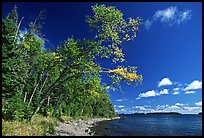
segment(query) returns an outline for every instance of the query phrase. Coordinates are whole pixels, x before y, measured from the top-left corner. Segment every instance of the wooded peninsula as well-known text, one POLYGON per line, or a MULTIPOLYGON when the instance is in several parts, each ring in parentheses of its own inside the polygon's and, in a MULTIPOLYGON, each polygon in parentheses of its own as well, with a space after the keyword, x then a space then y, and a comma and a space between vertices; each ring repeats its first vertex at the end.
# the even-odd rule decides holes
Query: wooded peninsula
POLYGON ((71 118, 91 118, 104 117, 108 118, 117 116, 109 97, 108 87, 112 88, 117 85, 120 88, 119 82, 123 81, 129 85, 133 83, 137 84, 142 82, 142 75, 137 75, 135 66, 124 67, 119 65, 120 63, 125 61, 122 45, 124 41, 130 41, 134 39, 139 26, 142 23, 140 18, 132 19, 134 18, 123 19, 123 14, 115 6, 95 5, 91 7, 93 12, 93 16, 86 16, 86 22, 89 26, 92 33, 97 35, 91 40, 87 39, 79 40, 73 37, 69 37, 61 42, 55 49, 43 48, 44 43, 41 28, 46 15, 42 10, 38 16, 29 23, 28 32, 22 33, 20 28, 23 21, 24 17, 20 18, 17 11, 17 5, 2 21, 2 109, 2 135, 45 135, 54 131, 53 126, 57 120, 68 120, 71 118), (101 58, 112 61, 113 64, 119 64, 116 68, 110 68, 102 67, 97 61, 101 58), (107 74, 112 83, 107 85, 101 81, 100 74, 107 74))

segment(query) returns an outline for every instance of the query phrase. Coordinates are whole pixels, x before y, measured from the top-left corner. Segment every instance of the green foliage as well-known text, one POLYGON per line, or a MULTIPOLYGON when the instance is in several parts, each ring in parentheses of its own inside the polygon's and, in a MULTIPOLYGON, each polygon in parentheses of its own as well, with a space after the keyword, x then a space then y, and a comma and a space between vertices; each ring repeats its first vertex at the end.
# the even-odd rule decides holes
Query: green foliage
POLYGON ((23 120, 19 121, 15 120, 9 121, 2 119, 2 136, 46 136, 54 133, 55 132, 54 127, 56 125, 57 119, 52 117, 45 117, 41 115, 36 115, 31 121, 23 120))
MULTIPOLYGON (((29 24, 29 31, 22 36, 19 35, 19 28, 21 23, 18 19, 17 9, 15 6, 13 11, 4 19, 2 21, 2 67, 3 71, 2 76, 2 104, 2 118, 6 120, 16 120, 29 119, 31 122, 38 112, 45 116, 55 116, 61 119, 61 116, 80 117, 109 117, 116 116, 114 109, 107 92, 106 85, 101 82, 100 74, 105 73, 110 76, 117 85, 123 80, 127 81, 129 83, 140 81, 142 81, 142 76, 136 74, 136 67, 131 67, 125 68, 118 66, 118 69, 106 69, 100 66, 97 61, 98 58, 104 58, 111 59, 115 63, 124 61, 124 54, 122 51, 122 42, 132 40, 136 37, 136 33, 141 22, 140 18, 135 19, 129 18, 128 21, 123 19, 123 14, 117 9, 111 6, 107 7, 104 5, 96 5, 92 7, 94 15, 92 16, 88 16, 86 21, 94 32, 94 30, 96 31, 96 36, 91 40, 85 39, 81 40, 77 40, 72 37, 65 40, 53 51, 43 49, 44 41, 39 37, 41 25, 41 20, 44 19, 43 12, 40 13, 36 19, 29 24)), ((53 132, 54 129, 50 123, 41 121, 41 122, 48 130, 39 133, 53 132)))
POLYGON ((14 10, 7 16, 5 20, 2 21, 2 71, 3 69, 2 78, 2 86, 3 84, 2 91, 2 96, 4 105, 3 105, 2 109, 3 113, 3 117, 7 119, 17 119, 21 118, 24 114, 23 109, 24 111, 24 105, 22 101, 22 99, 21 90, 23 82, 23 78, 19 75, 22 74, 26 75, 26 68, 22 68, 25 67, 24 61, 19 57, 20 55, 18 48, 19 50, 19 43, 17 43, 18 31, 18 27, 17 29, 18 23, 17 7, 14 7, 14 10))
POLYGON ((123 13, 121 12, 113 6, 107 6, 107 8, 104 4, 100 5, 97 5, 92 6, 92 8, 94 15, 92 16, 87 16, 87 20, 86 21, 89 25, 91 29, 91 31, 96 30, 96 34, 95 39, 99 39, 99 42, 104 42, 109 43, 108 47, 109 53, 110 53, 116 57, 114 59, 113 57, 113 62, 122 62, 126 59, 124 59, 124 55, 122 51, 122 48, 118 47, 125 41, 128 41, 133 40, 136 36, 136 31, 138 31, 138 27, 142 24, 142 21, 140 17, 135 18, 137 19, 129 18, 128 18, 127 22, 123 17, 123 13))

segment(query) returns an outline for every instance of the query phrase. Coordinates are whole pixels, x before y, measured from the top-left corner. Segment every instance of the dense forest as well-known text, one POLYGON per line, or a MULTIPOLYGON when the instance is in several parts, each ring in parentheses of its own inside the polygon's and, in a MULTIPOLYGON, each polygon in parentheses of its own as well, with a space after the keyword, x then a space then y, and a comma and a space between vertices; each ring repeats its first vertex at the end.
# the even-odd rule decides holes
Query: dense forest
POLYGON ((42 35, 41 31, 42 26, 42 22, 45 18, 45 14, 42 12, 34 19, 29 24, 28 32, 21 35, 21 23, 23 22, 23 18, 20 19, 17 11, 17 6, 9 13, 5 19, 2 19, 2 118, 6 120, 13 120, 30 119, 37 114, 41 114, 45 116, 49 115, 57 117, 62 115, 71 116, 104 117, 111 117, 117 115, 110 100, 107 88, 108 84, 102 83, 100 74, 104 74, 108 76, 112 82, 111 87, 120 86, 120 82, 123 81, 129 85, 133 83, 136 85, 142 82, 142 76, 137 74, 135 66, 124 67, 119 64, 125 61, 125 56, 123 50, 123 42, 127 41, 131 41, 135 38, 138 27, 142 24, 142 20, 139 17, 135 19, 129 18, 125 20, 121 11, 112 6, 98 5, 92 6, 93 15, 86 16, 86 22, 90 28, 90 32, 95 35, 91 40, 87 39, 80 40, 76 39, 72 36, 61 42, 54 50, 43 48, 44 42, 40 38, 42 35), (101 58, 111 60, 112 63, 118 66, 115 68, 107 68, 100 65, 97 60, 101 58))

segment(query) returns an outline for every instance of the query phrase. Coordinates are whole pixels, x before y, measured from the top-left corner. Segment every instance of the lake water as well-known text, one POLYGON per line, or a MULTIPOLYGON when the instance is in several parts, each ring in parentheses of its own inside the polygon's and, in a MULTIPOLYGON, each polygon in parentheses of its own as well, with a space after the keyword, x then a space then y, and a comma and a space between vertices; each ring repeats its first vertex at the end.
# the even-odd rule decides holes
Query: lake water
POLYGON ((96 132, 96 135, 115 136, 202 136, 202 115, 193 115, 165 114, 154 115, 151 114, 147 115, 119 115, 125 117, 117 120, 106 121, 98 122, 96 126, 92 128, 92 131, 96 132))

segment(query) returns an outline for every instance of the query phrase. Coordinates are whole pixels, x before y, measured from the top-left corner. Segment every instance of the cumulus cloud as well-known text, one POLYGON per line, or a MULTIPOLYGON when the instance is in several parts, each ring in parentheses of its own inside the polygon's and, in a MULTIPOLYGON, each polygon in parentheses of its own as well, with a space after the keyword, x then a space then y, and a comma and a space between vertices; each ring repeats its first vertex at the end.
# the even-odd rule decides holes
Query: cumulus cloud
POLYGON ((184 106, 186 104, 181 103, 177 103, 174 105, 179 106, 184 106))
POLYGON ((178 95, 179 93, 180 92, 176 91, 172 93, 174 95, 178 95))
POLYGON ((202 87, 202 82, 197 80, 195 80, 184 89, 186 90, 192 90, 201 89, 202 87))
POLYGON ((140 99, 142 97, 152 97, 157 95, 157 93, 153 90, 149 90, 151 91, 148 91, 144 93, 140 93, 138 97, 138 98, 135 99, 140 99))
POLYGON ((186 91, 185 94, 191 94, 195 93, 195 91, 186 91))
POLYGON ((196 102, 195 105, 198 106, 202 106, 202 101, 198 102, 196 102))
POLYGON ((131 108, 139 108, 137 109, 145 111, 150 110, 147 108, 151 106, 145 105, 142 106, 134 106, 131 108))
POLYGON ((171 105, 159 105, 155 108, 157 109, 152 109, 151 112, 176 112, 184 114, 196 114, 202 111, 202 107, 189 106, 188 104, 178 103, 171 105))
POLYGON ((180 107, 176 105, 172 105, 167 108, 174 110, 175 109, 180 109, 180 107))
POLYGON ((148 110, 144 107, 146 106, 135 106, 131 108, 137 108, 141 110, 148 110))
POLYGON ((119 105, 118 108, 124 108, 124 105, 119 105))
POLYGON ((200 109, 200 107, 196 107, 186 106, 187 107, 182 107, 185 109, 189 111, 194 111, 200 109))
POLYGON ((172 83, 170 79, 168 78, 164 78, 159 82, 158 87, 159 87, 167 85, 172 85, 172 83))
POLYGON ((124 101, 122 99, 118 99, 115 101, 119 102, 124 101))
POLYGON ((175 88, 172 90, 176 91, 180 90, 180 88, 175 88))
POLYGON ((145 24, 145 28, 148 29, 150 28, 153 22, 160 21, 162 23, 168 24, 170 26, 177 24, 178 25, 182 23, 191 19, 192 15, 192 11, 188 9, 181 11, 176 7, 168 7, 168 8, 161 10, 156 11, 153 16, 152 19, 146 20, 144 26, 145 24))
POLYGON ((157 105, 156 109, 159 109, 164 108, 170 106, 167 104, 165 105, 157 105))
POLYGON ((169 94, 168 89, 164 89, 164 90, 159 91, 161 92, 156 92, 155 90, 151 90, 144 93, 140 93, 138 97, 135 99, 140 99, 144 97, 151 97, 158 96, 164 94, 169 94))
MULTIPOLYGON (((173 90, 171 93, 173 95, 179 95, 182 91, 182 94, 192 94, 196 92, 195 90, 194 92, 194 90, 202 88, 202 82, 201 82, 197 80, 196 80, 189 84, 181 84, 178 82, 173 82, 167 77, 166 77, 162 79, 161 80, 158 84, 158 87, 170 85, 177 85, 175 89, 174 87, 173 90), (180 87, 181 86, 183 87, 180 87)), ((152 97, 159 96, 164 94, 165 95, 169 94, 169 89, 164 89, 159 91, 157 90, 150 90, 143 93, 140 93, 136 99, 137 100, 142 99, 140 98, 152 97)))
POLYGON ((183 114, 199 114, 197 113, 202 112, 202 106, 200 102, 198 102, 198 105, 200 106, 195 106, 184 103, 181 103, 177 102, 177 103, 170 105, 169 104, 163 105, 158 105, 154 107, 147 105, 140 105, 134 106, 131 108, 121 108, 116 110, 117 113, 141 113, 158 112, 177 112, 183 114))
POLYGON ((163 94, 169 94, 168 89, 164 89, 165 90, 161 90, 159 93, 160 95, 163 94))

